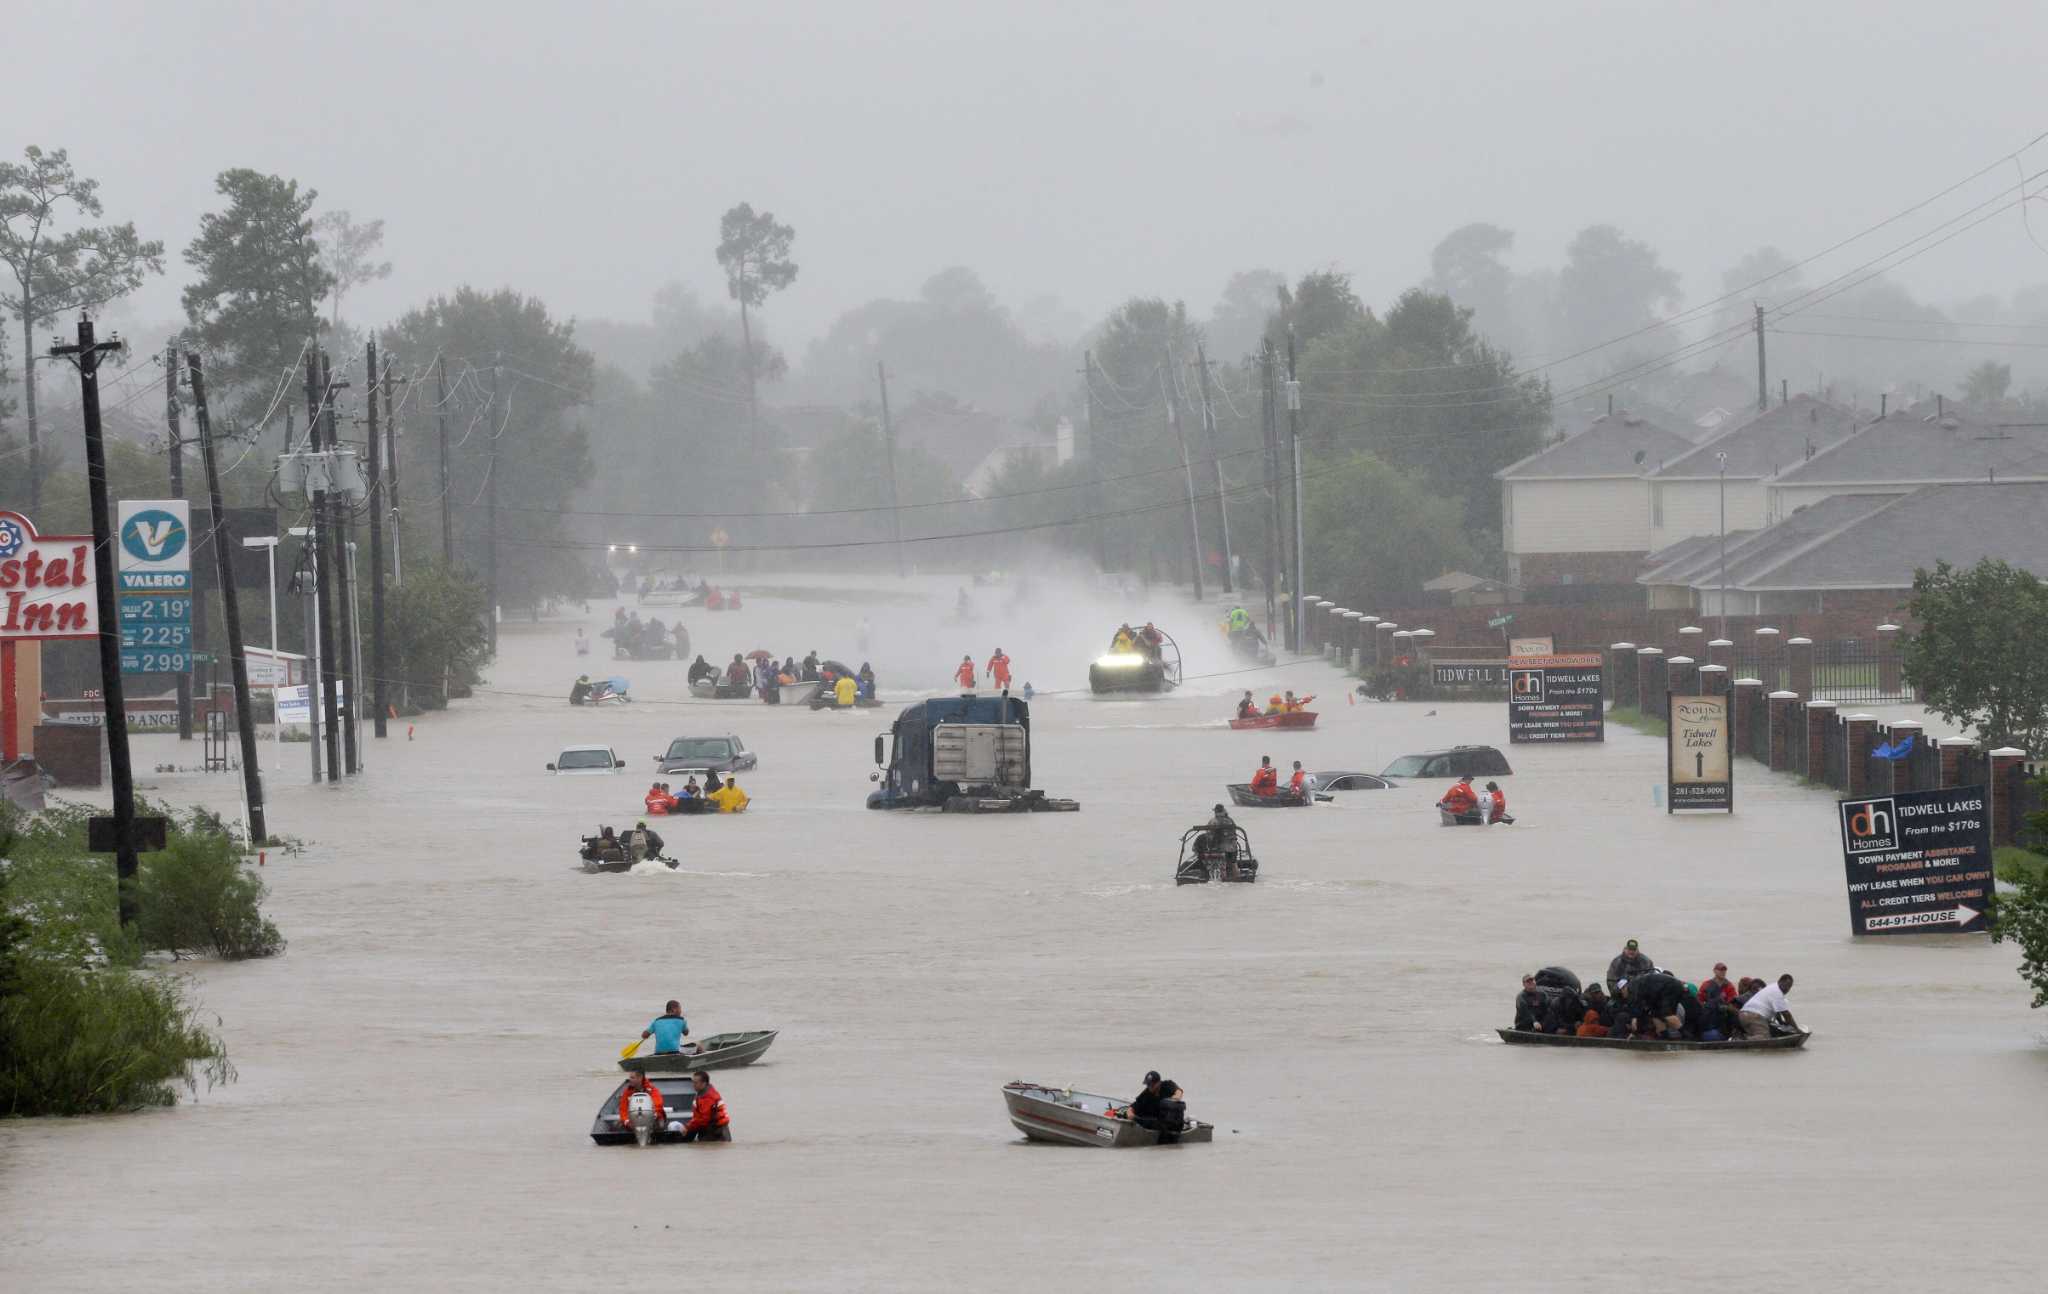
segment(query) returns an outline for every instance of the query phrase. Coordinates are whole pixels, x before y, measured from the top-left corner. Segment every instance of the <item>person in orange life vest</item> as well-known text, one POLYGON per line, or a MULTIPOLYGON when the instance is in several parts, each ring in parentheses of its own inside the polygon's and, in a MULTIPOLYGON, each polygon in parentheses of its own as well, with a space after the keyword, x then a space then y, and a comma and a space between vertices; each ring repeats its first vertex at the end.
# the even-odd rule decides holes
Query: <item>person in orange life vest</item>
POLYGON ((1298 713, 1304 711, 1308 703, 1314 699, 1313 695, 1297 698, 1291 691, 1286 694, 1285 709, 1287 713, 1298 713))
POLYGON ((1278 785, 1278 772, 1272 767, 1270 756, 1262 756, 1260 768, 1253 774, 1250 785, 1252 792, 1260 796, 1271 796, 1276 794, 1278 785))
POLYGON ((992 686, 999 688, 1008 688, 1011 682, 1010 660, 998 645, 986 666, 986 671, 991 678, 992 686))
POLYGON ((1444 795, 1437 806, 1443 810, 1458 816, 1475 812, 1477 808, 1477 796, 1470 784, 1471 778, 1469 774, 1461 777, 1444 795))
POLYGON ((1299 760, 1293 762, 1289 788, 1291 793, 1306 799, 1313 794, 1313 779, 1303 768, 1299 760))
POLYGON ((663 784, 657 781, 653 783, 644 798, 645 811, 650 815, 666 815, 674 802, 667 792, 663 784))
POLYGON ((1490 804, 1488 820, 1489 824, 1499 823, 1508 820, 1506 801, 1504 792, 1500 789, 1497 782, 1489 781, 1485 788, 1490 795, 1490 804))
POLYGON ((975 667, 971 657, 964 655, 961 663, 955 672, 954 677, 959 684, 965 689, 974 689, 976 680, 975 667))
POLYGON ((728 1114, 719 1093, 711 1084, 708 1073, 700 1070, 692 1074, 692 1085, 696 1093, 691 1118, 682 1130, 681 1140, 685 1142, 700 1141, 731 1141, 728 1114))
POLYGON ((624 1127, 630 1127, 630 1099, 637 1093, 645 1092, 651 1099, 657 1128, 666 1120, 665 1104, 659 1089, 644 1072, 635 1072, 628 1080, 620 1096, 617 1109, 618 1123, 624 1127))
POLYGON ((1264 713, 1269 716, 1285 713, 1285 705, 1282 697, 1277 694, 1270 696, 1264 713))

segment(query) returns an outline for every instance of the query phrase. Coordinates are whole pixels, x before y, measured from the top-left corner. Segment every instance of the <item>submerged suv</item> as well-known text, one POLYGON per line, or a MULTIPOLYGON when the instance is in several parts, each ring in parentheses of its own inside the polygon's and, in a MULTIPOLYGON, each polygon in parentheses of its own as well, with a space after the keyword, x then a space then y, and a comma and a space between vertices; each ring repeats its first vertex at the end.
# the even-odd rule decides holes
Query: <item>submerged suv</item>
POLYGON ((1482 745, 1461 745, 1455 747, 1399 757, 1381 772, 1381 776, 1393 778, 1454 778, 1467 775, 1480 777, 1512 775, 1512 770, 1504 756, 1494 747, 1482 745))
POLYGON ((735 734, 719 737, 680 737, 673 740, 665 753, 654 757, 661 773, 665 775, 689 771, 713 770, 723 772, 751 770, 757 766, 758 759, 735 734))

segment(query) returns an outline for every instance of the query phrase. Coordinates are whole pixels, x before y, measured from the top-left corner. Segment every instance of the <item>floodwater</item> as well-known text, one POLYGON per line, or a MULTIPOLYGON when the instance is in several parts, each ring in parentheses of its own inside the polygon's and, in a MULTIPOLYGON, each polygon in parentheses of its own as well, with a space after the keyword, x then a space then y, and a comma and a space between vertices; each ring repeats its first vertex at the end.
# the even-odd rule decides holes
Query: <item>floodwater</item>
MULTIPOLYGON (((289 953, 266 962, 178 967, 227 1039, 240 1081, 135 1117, 0 1123, 0 1286, 10 1290, 604 1290, 635 1280, 717 1289, 2039 1289, 2048 1050, 2007 946, 1969 937, 1851 941, 1829 798, 1741 765, 1734 817, 1669 818, 1652 800, 1663 744, 1616 729, 1604 746, 1511 750, 1513 827, 1450 832, 1435 826, 1433 785, 1351 795, 1309 811, 1242 811, 1264 868, 1257 886, 1173 887, 1174 842, 1266 753, 1321 769, 1376 769, 1406 750, 1505 739, 1503 705, 1347 705, 1339 676, 1318 661, 1196 681, 1168 700, 1112 702, 1055 694, 1035 707, 1038 784, 1084 802, 1081 814, 970 818, 864 812, 873 737, 892 710, 842 714, 684 701, 681 664, 633 664, 634 705, 573 712, 561 700, 579 667, 572 634, 609 624, 609 603, 588 615, 506 628, 489 692, 369 747, 369 772, 337 790, 306 785, 305 746, 285 746, 271 782, 272 827, 308 843, 264 869, 289 953), (1629 936, 1681 973, 1796 974, 1795 1009, 1816 1036, 1803 1053, 1718 1057, 1534 1051, 1498 1043, 1521 971, 1560 961, 1591 977, 1629 936), (718 1075, 738 1136, 730 1147, 594 1148, 586 1134, 625 1043, 674 995, 698 1031, 781 1029, 764 1063, 718 1075), (750 814, 661 824, 684 868, 586 876, 571 866, 577 832, 634 818, 653 755, 674 735, 732 732, 761 752, 750 814), (998 1087, 1020 1078, 1128 1096, 1149 1067, 1183 1083, 1216 1144, 1118 1154, 1024 1144, 1005 1121, 998 1087), (1222 723, 1238 685, 1322 693, 1310 734, 1231 733, 1222 723), (608 741, 630 762, 619 777, 551 778, 542 769, 561 744, 608 741)), ((930 600, 868 607, 885 697, 944 687, 948 664, 1001 642, 1041 690, 1078 686, 1104 610, 1022 601, 969 625, 947 622, 955 592, 932 584, 930 600)), ((791 591, 729 616, 686 614, 713 661, 752 646, 853 657, 860 609, 791 591)), ((1146 608, 1190 647, 1191 672, 1228 669, 1193 609, 1146 608)), ((174 773, 143 778, 176 800, 233 803, 226 778, 174 773)), ((150 736, 137 763, 198 762, 197 748, 150 736)))

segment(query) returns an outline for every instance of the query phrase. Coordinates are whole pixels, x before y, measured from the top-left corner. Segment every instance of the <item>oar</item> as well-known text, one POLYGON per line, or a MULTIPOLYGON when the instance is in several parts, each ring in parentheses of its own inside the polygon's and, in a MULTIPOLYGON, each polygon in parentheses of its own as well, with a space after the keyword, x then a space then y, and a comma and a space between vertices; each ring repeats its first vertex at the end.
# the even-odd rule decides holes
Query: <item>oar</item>
POLYGON ((621 1051, 621 1059, 630 1058, 638 1049, 644 1040, 644 1036, 634 1040, 621 1051))

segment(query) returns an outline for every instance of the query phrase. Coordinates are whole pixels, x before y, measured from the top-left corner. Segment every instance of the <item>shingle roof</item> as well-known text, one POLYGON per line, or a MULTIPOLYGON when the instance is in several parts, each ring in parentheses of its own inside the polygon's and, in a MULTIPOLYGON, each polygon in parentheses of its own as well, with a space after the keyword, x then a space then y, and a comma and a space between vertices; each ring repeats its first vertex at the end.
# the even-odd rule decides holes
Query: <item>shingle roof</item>
MULTIPOLYGON (((1883 494, 1850 494, 1833 496, 1799 509, 1782 521, 1760 531, 1738 551, 1731 551, 1725 579, 1731 587, 1740 587, 1745 579, 1770 569, 1803 550, 1896 501, 1899 496, 1883 494)), ((1710 574, 1717 584, 1722 575, 1717 566, 1710 574)))
POLYGON ((1586 430, 1496 472, 1500 479, 1574 479, 1641 476, 1692 450, 1693 442, 1669 427, 1627 410, 1596 418, 1586 430))
POLYGON ((1934 485, 1897 497, 1813 542, 1793 547, 1780 558, 1750 573, 1737 587, 1749 590, 1793 590, 1910 587, 1917 569, 1931 569, 1939 560, 1966 567, 1985 557, 1997 558, 2039 575, 2048 575, 2048 490, 2048 482, 1934 485))
POLYGON ((1727 453, 1727 475, 1732 478, 1753 479, 1769 477, 1799 464, 1854 433, 1855 412, 1806 395, 1800 395, 1714 437, 1652 475, 1659 480, 1713 478, 1722 471, 1717 454, 1727 453))
POLYGON ((1927 483, 1980 481, 1995 477, 2048 475, 2048 423, 2001 425, 1951 413, 1941 417, 1930 411, 1889 415, 1778 477, 1781 484, 1927 483))
MULTIPOLYGON (((1664 585, 1674 584, 1689 585, 1703 570, 1719 570, 1721 543, 1719 535, 1693 536, 1651 556, 1647 571, 1637 579, 1637 583, 1664 585)), ((1727 544, 1731 558, 1760 532, 1753 530, 1738 530, 1727 533, 1727 544)))

